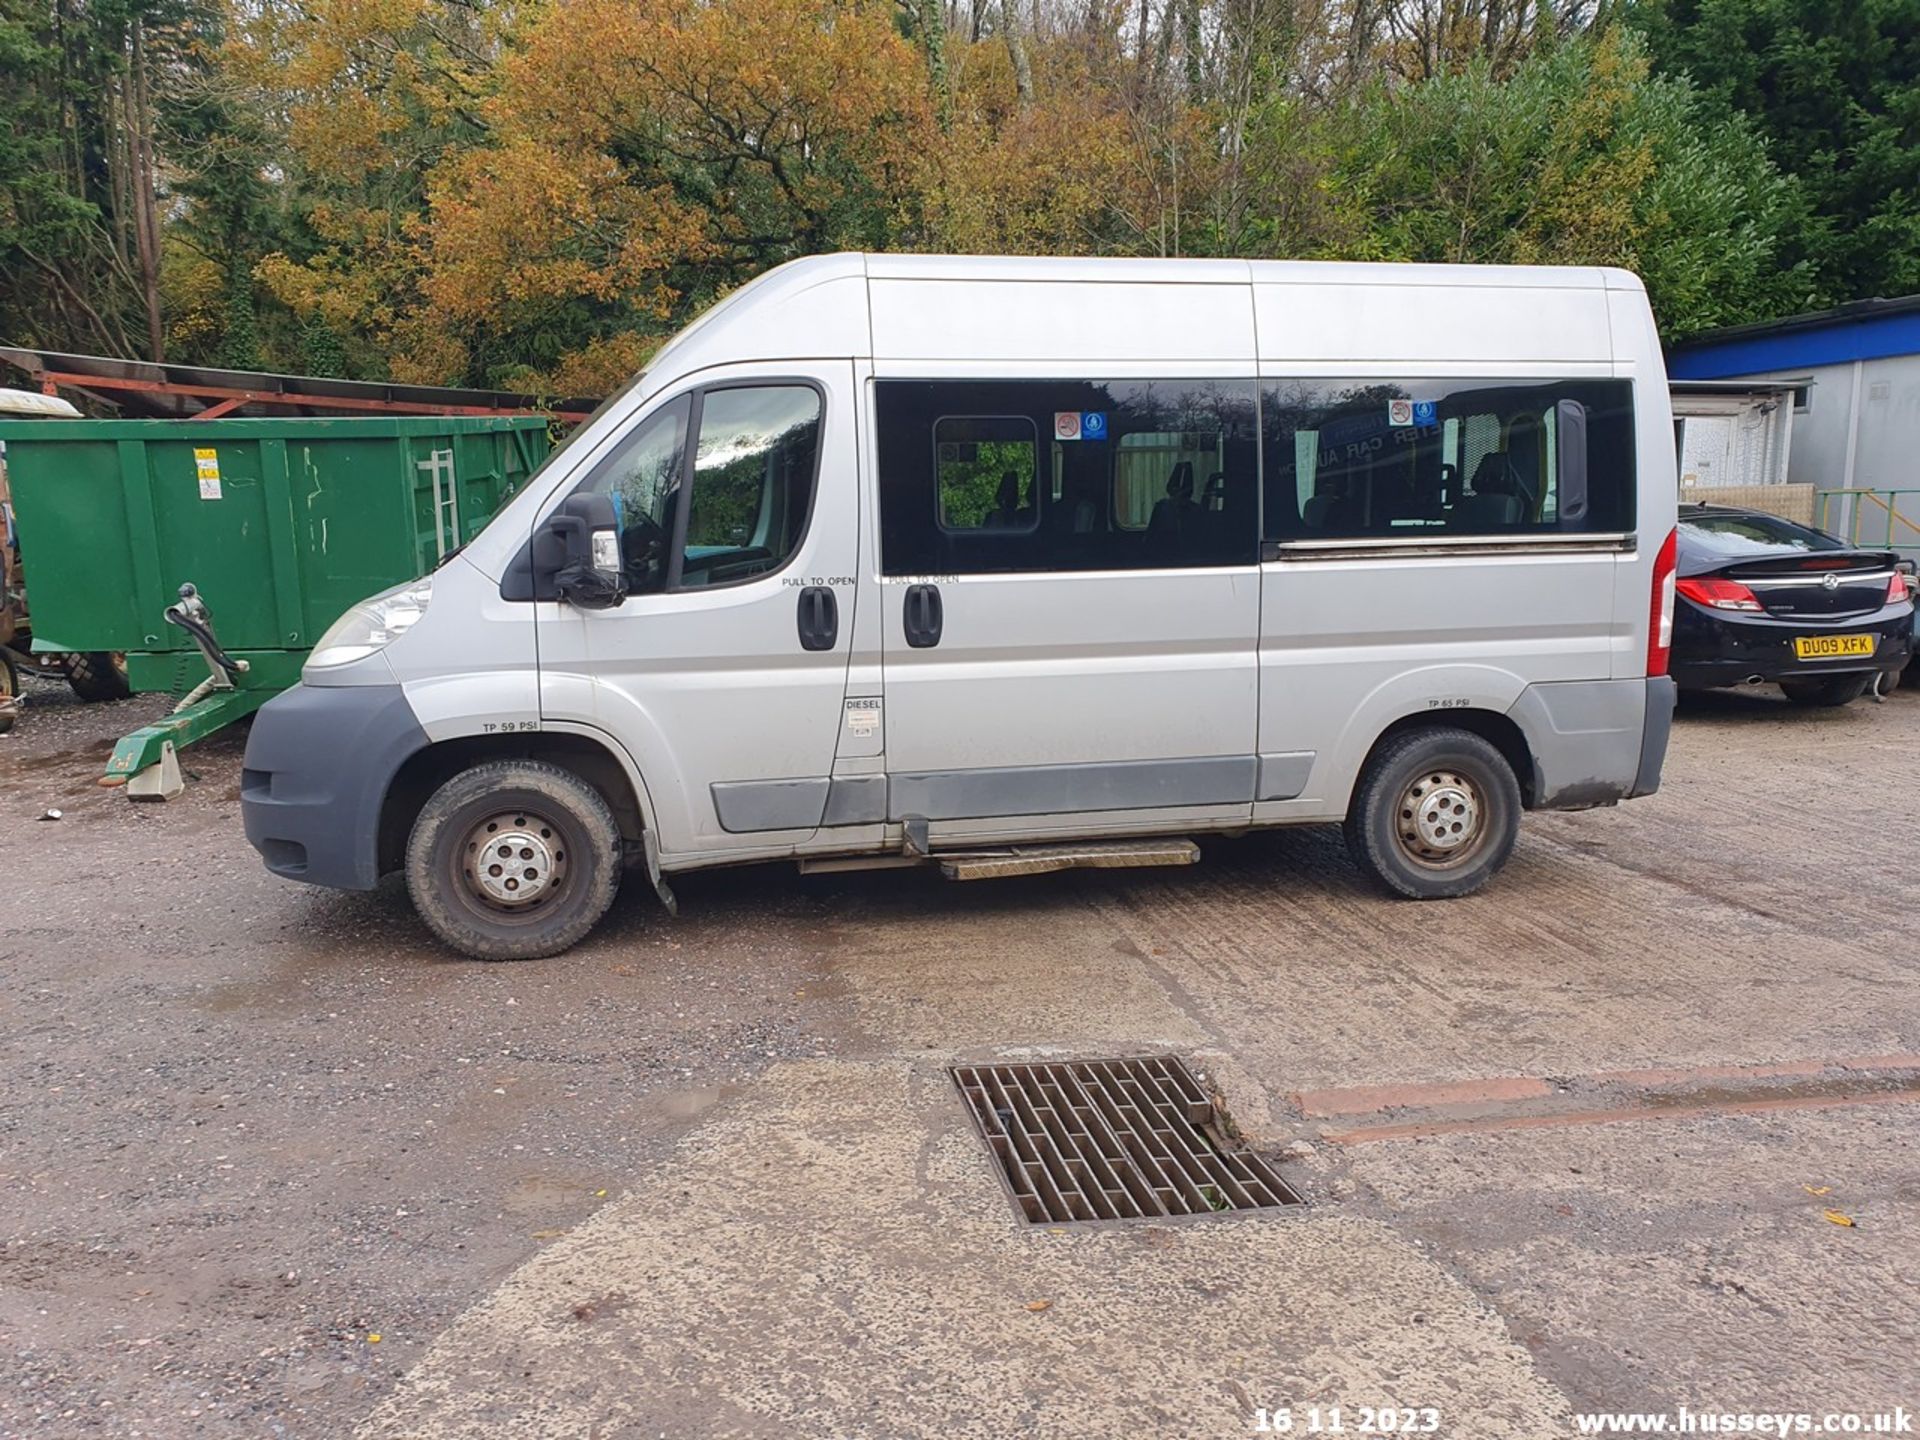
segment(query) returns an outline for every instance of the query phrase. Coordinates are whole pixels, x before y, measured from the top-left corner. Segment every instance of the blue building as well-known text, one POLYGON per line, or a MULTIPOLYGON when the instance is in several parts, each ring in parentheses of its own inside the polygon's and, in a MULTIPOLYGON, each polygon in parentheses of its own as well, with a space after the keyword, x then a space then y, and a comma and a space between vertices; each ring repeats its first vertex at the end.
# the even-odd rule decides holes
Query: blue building
POLYGON ((1910 550, 1920 546, 1920 294, 1896 299, 1873 299, 1775 321, 1706 332, 1673 348, 1668 357, 1669 376, 1676 382, 1748 380, 1790 384, 1794 415, 1787 480, 1815 487, 1819 515, 1829 528, 1910 550))

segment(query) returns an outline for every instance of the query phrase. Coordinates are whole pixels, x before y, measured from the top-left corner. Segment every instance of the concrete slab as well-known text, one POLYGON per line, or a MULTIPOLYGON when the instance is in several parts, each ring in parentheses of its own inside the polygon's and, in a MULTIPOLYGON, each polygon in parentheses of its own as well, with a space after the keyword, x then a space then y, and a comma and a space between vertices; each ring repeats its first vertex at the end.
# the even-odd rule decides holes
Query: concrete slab
POLYGON ((1515 1336, 1546 1365, 1578 1409, 1636 1410, 1889 1411, 1920 1399, 1920 1119, 1911 1105, 1764 1116, 1711 1116, 1670 1124, 1621 1124, 1464 1136, 1365 1147, 1351 1154, 1362 1208, 1397 1217, 1408 1233, 1442 1252, 1507 1319, 1515 1336), (1846 1228, 1825 1218, 1829 1208, 1857 1222, 1846 1228))
POLYGON ((1533 1440, 1554 1430, 1564 1403, 1490 1311, 1433 1260, 1381 1222, 1332 1213, 1226 1217, 1153 1225, 1034 1228, 1016 1219, 944 1073, 926 1065, 826 1061, 779 1065, 690 1137, 656 1176, 524 1266, 441 1337, 358 1433, 366 1440, 613 1435, 912 1437, 1001 1440, 1006 1437, 1243 1436, 1253 1432, 1254 1407, 1374 1402, 1438 1407, 1450 1434, 1533 1440))

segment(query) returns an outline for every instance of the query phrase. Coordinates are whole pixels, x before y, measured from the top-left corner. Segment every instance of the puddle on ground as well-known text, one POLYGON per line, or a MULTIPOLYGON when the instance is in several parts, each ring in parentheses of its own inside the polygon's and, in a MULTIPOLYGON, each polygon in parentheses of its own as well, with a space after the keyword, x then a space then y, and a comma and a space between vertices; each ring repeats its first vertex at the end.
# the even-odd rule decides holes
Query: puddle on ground
POLYGON ((1780 1084, 1769 1084, 1761 1079, 1750 1085, 1709 1085, 1691 1089, 1653 1091, 1640 1098, 1640 1103, 1651 1109, 1679 1107, 1737 1108, 1757 1102, 1843 1100, 1867 1095, 1920 1093, 1920 1082, 1907 1072, 1878 1075, 1855 1072, 1811 1078, 1780 1084))
POLYGON ((651 1105, 669 1118, 678 1120, 695 1119, 722 1101, 741 1093, 744 1087, 736 1085, 721 1085, 671 1092, 651 1098, 651 1105))

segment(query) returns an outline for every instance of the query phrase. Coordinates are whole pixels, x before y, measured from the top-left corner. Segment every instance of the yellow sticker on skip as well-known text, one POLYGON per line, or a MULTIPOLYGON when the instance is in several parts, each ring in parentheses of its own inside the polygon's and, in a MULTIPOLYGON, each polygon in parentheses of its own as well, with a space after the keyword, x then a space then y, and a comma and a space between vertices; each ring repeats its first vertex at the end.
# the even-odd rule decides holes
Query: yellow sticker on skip
POLYGON ((195 448, 194 455, 199 487, 200 498, 204 500, 218 500, 222 498, 221 481, 216 449, 210 448, 195 448))

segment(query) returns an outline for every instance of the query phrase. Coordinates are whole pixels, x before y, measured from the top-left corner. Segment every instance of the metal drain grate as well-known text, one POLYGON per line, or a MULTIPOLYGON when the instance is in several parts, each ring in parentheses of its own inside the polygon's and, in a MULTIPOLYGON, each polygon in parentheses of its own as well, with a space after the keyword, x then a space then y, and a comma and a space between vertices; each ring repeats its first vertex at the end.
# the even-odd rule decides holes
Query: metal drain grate
POLYGON ((1168 1056, 1127 1059, 954 1067, 951 1072, 986 1143, 997 1158, 1016 1205, 1031 1223, 1049 1223, 1203 1215, 1222 1211, 1266 1209, 1301 1203, 1299 1198, 1260 1156, 1224 1141, 1213 1127, 1214 1109, 1206 1092, 1182 1061, 1168 1056))

